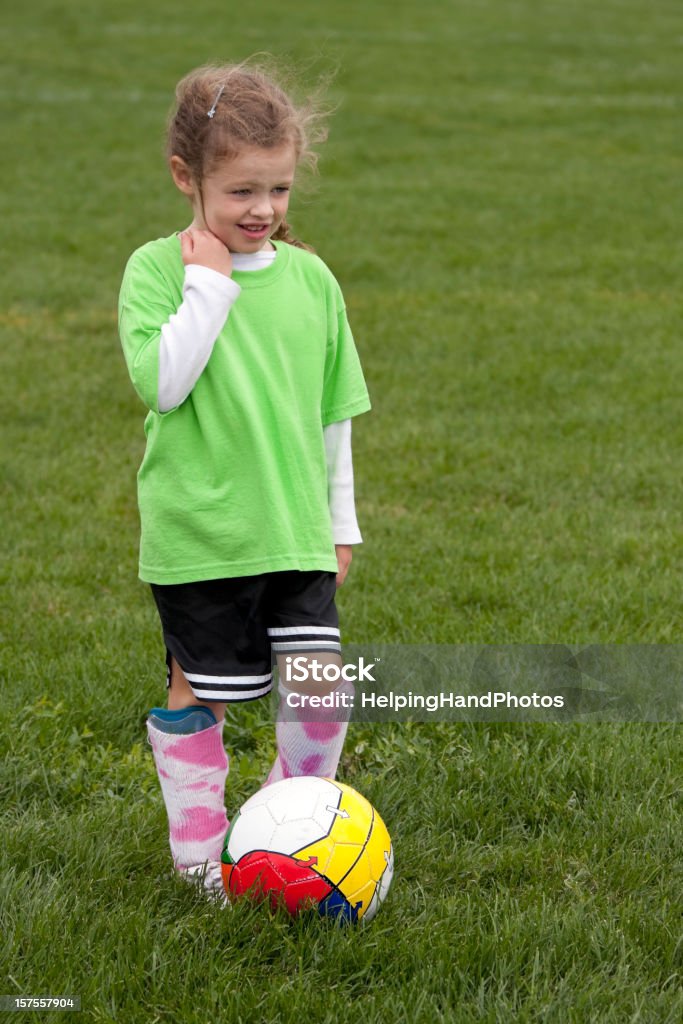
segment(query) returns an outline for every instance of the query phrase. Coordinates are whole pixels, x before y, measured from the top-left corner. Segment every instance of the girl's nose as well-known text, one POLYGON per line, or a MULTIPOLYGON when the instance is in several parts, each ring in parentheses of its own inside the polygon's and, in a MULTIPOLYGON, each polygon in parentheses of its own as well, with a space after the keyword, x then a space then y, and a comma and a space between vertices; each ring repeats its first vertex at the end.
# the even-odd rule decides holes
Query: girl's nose
POLYGON ((273 208, 269 194, 264 194, 259 196, 254 196, 254 200, 251 207, 251 213, 256 216, 266 219, 273 217, 273 208))

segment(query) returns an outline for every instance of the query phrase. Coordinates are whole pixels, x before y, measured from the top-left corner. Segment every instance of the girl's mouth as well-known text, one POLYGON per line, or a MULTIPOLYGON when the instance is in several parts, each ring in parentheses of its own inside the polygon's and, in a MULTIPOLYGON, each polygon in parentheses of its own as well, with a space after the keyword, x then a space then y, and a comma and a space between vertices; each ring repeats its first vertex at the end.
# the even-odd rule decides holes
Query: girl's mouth
POLYGON ((264 238, 268 233, 270 229, 270 225, 249 225, 239 224, 238 226, 248 237, 256 239, 264 238))

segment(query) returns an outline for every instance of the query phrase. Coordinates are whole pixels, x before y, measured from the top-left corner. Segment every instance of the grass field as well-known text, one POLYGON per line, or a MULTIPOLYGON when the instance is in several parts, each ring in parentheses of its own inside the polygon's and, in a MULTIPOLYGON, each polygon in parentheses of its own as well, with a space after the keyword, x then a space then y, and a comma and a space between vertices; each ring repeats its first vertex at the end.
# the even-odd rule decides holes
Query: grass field
MULTIPOLYGON (((149 591, 138 579, 135 475, 143 450, 143 408, 129 384, 117 336, 116 302, 123 265, 134 247, 187 225, 187 209, 166 175, 162 155, 164 121, 176 80, 195 64, 265 51, 304 64, 306 81, 336 65, 329 99, 339 105, 321 158, 318 194, 294 199, 292 222, 332 268, 342 284, 374 407, 353 425, 357 504, 365 540, 338 599, 345 638, 355 643, 680 643, 683 484, 681 390, 683 11, 675 0, 394 2, 220 4, 211 0, 76 5, 34 0, 0 14, 0 135, 6 157, 0 199, 5 246, 0 303, 5 555, 0 872, 0 994, 80 995, 84 1020, 176 1024, 227 1022, 589 1022, 678 1024, 683 1015, 681 734, 678 724, 534 725, 496 723, 351 726, 340 775, 377 805, 394 838, 397 876, 374 924, 359 932, 273 918, 262 908, 217 909, 170 875, 165 816, 144 728, 145 712, 164 697, 161 637, 149 591)), ((232 761, 227 797, 229 815, 256 788, 274 755, 269 708, 251 706, 229 715, 225 736, 232 761)))

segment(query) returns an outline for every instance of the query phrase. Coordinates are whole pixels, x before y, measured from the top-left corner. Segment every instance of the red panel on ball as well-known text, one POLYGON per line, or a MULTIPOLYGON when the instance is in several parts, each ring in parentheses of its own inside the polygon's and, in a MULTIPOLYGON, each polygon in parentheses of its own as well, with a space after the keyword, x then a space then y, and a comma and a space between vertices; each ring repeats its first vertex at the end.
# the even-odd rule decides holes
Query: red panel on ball
POLYGON ((295 916, 303 904, 316 905, 328 896, 334 887, 312 867, 318 859, 312 857, 305 861, 280 853, 258 850, 245 855, 234 865, 222 865, 224 883, 227 892, 232 895, 240 895, 248 892, 257 899, 269 898, 274 909, 282 902, 290 914, 295 916))

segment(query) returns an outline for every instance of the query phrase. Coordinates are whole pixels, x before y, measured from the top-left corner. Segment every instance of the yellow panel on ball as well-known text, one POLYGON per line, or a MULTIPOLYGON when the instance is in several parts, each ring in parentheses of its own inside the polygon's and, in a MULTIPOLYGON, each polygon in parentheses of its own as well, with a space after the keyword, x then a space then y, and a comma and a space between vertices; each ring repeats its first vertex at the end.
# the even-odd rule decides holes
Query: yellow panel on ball
POLYGON ((373 819, 367 843, 353 866, 337 884, 344 896, 355 905, 359 900, 363 899, 363 905, 359 913, 359 918, 364 913, 373 894, 375 888, 387 866, 387 859, 390 853, 391 843, 388 832, 382 820, 377 813, 373 811, 373 819), (369 884, 369 896, 365 897, 362 890, 369 884))
POLYGON ((373 808, 359 793, 339 783, 335 783, 341 791, 339 806, 334 811, 335 816, 328 835, 322 839, 309 844, 297 852, 297 858, 303 860, 312 856, 317 858, 317 869, 336 885, 351 869, 364 848, 372 828, 373 818, 373 808))

